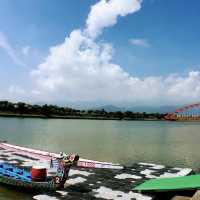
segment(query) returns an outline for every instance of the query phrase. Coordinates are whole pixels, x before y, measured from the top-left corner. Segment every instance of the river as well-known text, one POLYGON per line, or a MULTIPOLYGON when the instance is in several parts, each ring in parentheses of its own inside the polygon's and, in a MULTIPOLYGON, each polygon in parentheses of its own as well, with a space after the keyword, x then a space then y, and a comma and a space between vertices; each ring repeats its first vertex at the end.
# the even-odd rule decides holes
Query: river
POLYGON ((0 118, 0 139, 6 140, 10 143, 30 147, 57 152, 77 152, 82 157, 104 161, 116 162, 127 165, 140 161, 158 163, 168 165, 185 166, 197 169, 200 165, 199 147, 200 139, 200 123, 196 122, 178 122, 156 121, 126 121, 94 120, 37 119, 32 119, 28 118, 24 119, 18 118, 0 118))
MULTIPOLYGON (((0 139, 9 141, 9 143, 46 150, 54 152, 59 152, 63 151, 68 153, 73 152, 78 153, 81 157, 103 161, 106 161, 128 165, 138 162, 147 162, 167 165, 181 167, 190 167, 197 170, 200 166, 199 146, 200 140, 200 123, 196 122, 179 122, 157 121, 123 121, 101 120, 77 120, 53 119, 5 118, 1 117, 0 120, 0 139)), ((6 188, 0 188, 0 199, 13 199, 16 193, 6 192, 6 188)), ((19 200, 21 194, 25 200, 26 198, 23 194, 19 193, 19 200)))

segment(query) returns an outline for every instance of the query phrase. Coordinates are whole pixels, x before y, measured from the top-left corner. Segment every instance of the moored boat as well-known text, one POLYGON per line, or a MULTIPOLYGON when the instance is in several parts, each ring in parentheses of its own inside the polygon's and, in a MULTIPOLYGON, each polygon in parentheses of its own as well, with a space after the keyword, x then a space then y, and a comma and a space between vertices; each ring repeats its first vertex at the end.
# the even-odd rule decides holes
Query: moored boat
MULTIPOLYGON (((44 174, 38 173, 36 173, 36 169, 39 172, 41 172, 39 168, 35 169, 34 173, 29 172, 25 170, 19 168, 13 165, 5 163, 0 163, 0 183, 12 186, 30 189, 35 190, 43 190, 41 191, 49 190, 53 190, 60 189, 64 188, 64 185, 68 177, 68 174, 71 166, 77 164, 78 158, 79 160, 79 156, 75 155, 68 155, 68 156, 58 159, 58 163, 57 172, 55 176, 50 178, 49 176, 45 178, 44 174), (36 181, 35 177, 32 177, 36 174, 42 175, 42 179, 40 181, 36 181)), ((33 172, 33 167, 32 170, 33 172)))
MULTIPOLYGON (((24 147, 7 143, 8 142, 2 141, 0 139, 0 148, 1 148, 15 152, 15 153, 30 157, 33 157, 42 160, 50 160, 51 158, 55 158, 55 159, 61 155, 57 153, 54 153, 41 150, 24 147)), ((110 169, 122 169, 125 168, 121 165, 108 162, 103 162, 92 160, 85 159, 81 157, 77 163, 77 167, 89 168, 93 168, 110 169)))

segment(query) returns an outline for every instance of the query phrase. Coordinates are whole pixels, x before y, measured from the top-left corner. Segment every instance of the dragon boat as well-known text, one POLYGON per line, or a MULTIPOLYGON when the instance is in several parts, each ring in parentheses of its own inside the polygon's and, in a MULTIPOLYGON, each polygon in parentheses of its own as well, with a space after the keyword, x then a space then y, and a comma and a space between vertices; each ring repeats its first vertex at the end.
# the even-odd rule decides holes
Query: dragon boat
MULTIPOLYGON (((50 161, 51 158, 57 159, 60 155, 59 153, 55 153, 41 150, 24 147, 8 143, 9 142, 0 140, 0 150, 1 148, 5 150, 12 151, 13 153, 23 155, 29 157, 35 158, 41 160, 50 161)), ((77 163, 77 167, 86 168, 91 168, 110 169, 122 169, 125 167, 119 164, 116 164, 108 162, 103 162, 92 160, 85 159, 81 157, 77 163)))
MULTIPOLYGON (((76 164, 79 158, 78 155, 70 155, 63 157, 60 159, 58 159, 58 163, 57 172, 55 176, 50 178, 51 177, 46 177, 46 173, 41 174, 41 170, 32 168, 31 172, 21 169, 13 165, 5 163, 0 163, 0 183, 16 187, 25 188, 33 190, 39 190, 46 191, 50 190, 63 189, 66 181, 67 180, 69 171, 71 166, 76 164), (36 178, 40 178, 37 181, 36 178)), ((46 169, 42 168, 44 173, 46 169)))

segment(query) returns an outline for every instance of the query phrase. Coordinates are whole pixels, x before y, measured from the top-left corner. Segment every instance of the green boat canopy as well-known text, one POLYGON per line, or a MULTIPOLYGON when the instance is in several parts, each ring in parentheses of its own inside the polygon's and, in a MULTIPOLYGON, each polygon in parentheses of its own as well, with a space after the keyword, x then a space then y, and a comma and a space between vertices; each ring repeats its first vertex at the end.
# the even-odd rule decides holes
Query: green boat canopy
POLYGON ((167 191, 180 190, 178 191, 185 190, 200 189, 200 175, 192 175, 188 176, 171 178, 164 178, 152 179, 145 182, 133 188, 134 191, 141 191, 139 192, 151 191, 158 192, 167 191))

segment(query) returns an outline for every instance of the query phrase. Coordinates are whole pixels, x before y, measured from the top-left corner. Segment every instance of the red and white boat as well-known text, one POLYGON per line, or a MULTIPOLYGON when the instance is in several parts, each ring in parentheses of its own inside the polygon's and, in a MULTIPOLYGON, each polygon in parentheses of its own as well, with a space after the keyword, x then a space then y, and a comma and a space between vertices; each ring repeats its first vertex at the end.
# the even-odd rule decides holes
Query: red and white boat
MULTIPOLYGON (((26 156, 41 160, 49 161, 52 159, 61 157, 60 156, 60 154, 41 150, 33 149, 32 148, 17 146, 19 145, 10 144, 4 141, 0 142, 0 148, 11 151, 18 154, 19 155, 26 156)), ((101 162, 93 160, 83 159, 85 158, 80 158, 77 164, 78 167, 93 168, 112 169, 124 169, 122 168, 124 167, 119 164, 115 164, 108 162, 101 162)))

